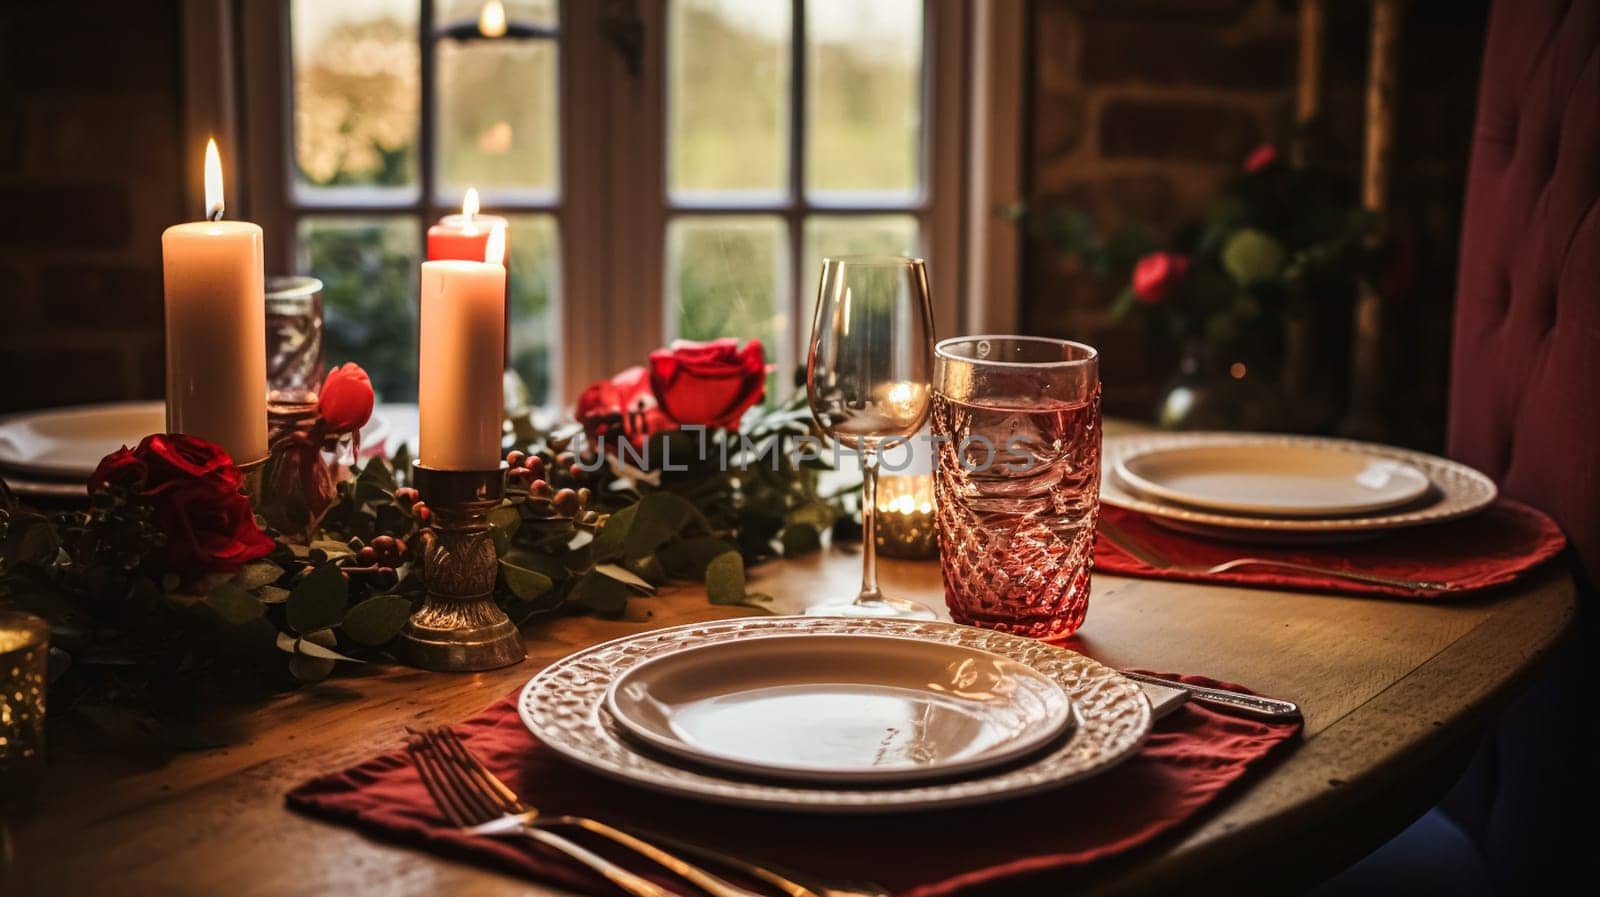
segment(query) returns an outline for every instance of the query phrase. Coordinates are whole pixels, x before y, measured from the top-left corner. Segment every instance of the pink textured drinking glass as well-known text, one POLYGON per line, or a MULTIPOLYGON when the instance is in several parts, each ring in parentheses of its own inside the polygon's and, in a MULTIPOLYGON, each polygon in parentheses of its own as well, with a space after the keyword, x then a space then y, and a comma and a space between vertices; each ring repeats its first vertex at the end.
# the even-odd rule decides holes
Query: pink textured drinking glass
POLYGON ((1098 514, 1101 447, 1100 387, 1097 350, 1087 345, 1061 340, 1018 336, 966 336, 937 343, 932 415, 937 464, 935 487, 941 560, 947 606, 956 622, 1039 638, 1062 638, 1075 632, 1084 620, 1088 602, 1095 526, 1098 514))

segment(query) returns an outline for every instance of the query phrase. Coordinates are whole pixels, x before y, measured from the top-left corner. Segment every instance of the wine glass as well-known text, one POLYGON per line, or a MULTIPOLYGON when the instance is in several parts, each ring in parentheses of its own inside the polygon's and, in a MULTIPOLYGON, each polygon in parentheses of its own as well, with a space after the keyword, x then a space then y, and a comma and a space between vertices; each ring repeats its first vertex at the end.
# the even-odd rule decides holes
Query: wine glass
POLYGON ((876 581, 876 494, 880 456, 887 443, 905 442, 923 429, 930 412, 934 338, 929 287, 923 260, 892 256, 831 257, 824 261, 807 361, 807 387, 810 410, 821 429, 840 444, 859 453, 862 467, 863 571, 861 590, 852 600, 831 601, 807 608, 807 614, 826 615, 933 618, 932 610, 916 602, 884 595, 876 581))

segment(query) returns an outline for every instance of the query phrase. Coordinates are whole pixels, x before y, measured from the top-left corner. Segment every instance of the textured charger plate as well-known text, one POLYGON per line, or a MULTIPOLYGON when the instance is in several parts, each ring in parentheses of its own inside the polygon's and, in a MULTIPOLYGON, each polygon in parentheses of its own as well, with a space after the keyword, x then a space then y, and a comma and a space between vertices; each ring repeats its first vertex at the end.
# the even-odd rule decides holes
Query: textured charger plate
POLYGON ((1151 706, 1138 685, 1085 656, 1022 637, 943 622, 831 617, 762 617, 693 624, 624 637, 568 655, 540 672, 523 690, 518 703, 520 718, 535 736, 569 760, 604 775, 658 791, 715 802, 778 810, 827 813, 878 813, 939 808, 996 801, 1056 787, 1100 773, 1131 756, 1143 742, 1152 724, 1151 706), (1075 724, 1070 737, 1021 763, 975 777, 902 787, 811 787, 748 779, 675 763, 634 748, 619 735, 604 703, 614 678, 640 663, 689 647, 761 636, 806 634, 883 636, 921 639, 995 653, 1031 667, 1060 684, 1072 700, 1075 724))
POLYGON ((1073 721, 1070 701, 1062 685, 1032 667, 993 653, 927 639, 895 638, 864 634, 761 636, 697 645, 636 665, 614 678, 605 706, 618 728, 651 747, 730 772, 827 786, 948 779, 1021 759, 1062 737, 1073 721))
POLYGON ((1157 522, 1182 530, 1226 538, 1259 541, 1348 539, 1374 535, 1382 531, 1442 522, 1468 516, 1487 508, 1497 496, 1497 487, 1487 476, 1463 464, 1430 454, 1382 445, 1316 437, 1243 433, 1204 433, 1199 432, 1108 437, 1104 440, 1101 497, 1106 504, 1147 514, 1157 522), (1318 517, 1257 516, 1224 513, 1172 504, 1144 496, 1122 482, 1115 472, 1121 459, 1135 454, 1179 448, 1225 446, 1230 445, 1261 447, 1319 446, 1347 449, 1409 465, 1425 474, 1433 487, 1425 496, 1412 504, 1366 515, 1318 517))

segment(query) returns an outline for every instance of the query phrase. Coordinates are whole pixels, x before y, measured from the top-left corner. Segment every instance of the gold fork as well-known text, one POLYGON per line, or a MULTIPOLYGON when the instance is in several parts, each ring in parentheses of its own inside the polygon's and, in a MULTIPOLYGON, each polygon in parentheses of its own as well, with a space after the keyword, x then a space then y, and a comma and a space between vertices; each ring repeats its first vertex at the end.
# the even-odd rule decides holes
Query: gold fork
MULTIPOLYGON (((472 754, 450 728, 413 732, 416 737, 410 746, 417 759, 434 762, 447 785, 454 784, 454 795, 471 798, 470 814, 450 821, 469 833, 485 835, 521 834, 554 836, 545 827, 574 826, 606 838, 665 867, 716 897, 758 897, 628 832, 593 819, 573 816, 541 816, 536 808, 522 802, 517 795, 472 754)), ((876 893, 824 888, 822 894, 773 871, 707 848, 673 840, 673 847, 740 870, 782 889, 789 897, 876 897, 876 893)), ((658 887, 563 839, 559 839, 636 881, 630 883, 645 890, 634 890, 584 858, 570 853, 635 895, 664 895, 658 887)))
POLYGON ((1147 565, 1158 569, 1203 574, 1216 574, 1247 566, 1287 570, 1386 586, 1434 591, 1451 591, 1459 588, 1458 583, 1413 579, 1257 557, 1239 557, 1212 566, 1178 564, 1165 557, 1149 545, 1142 544, 1124 530, 1102 517, 1097 524, 1098 531, 1113 544, 1147 565))

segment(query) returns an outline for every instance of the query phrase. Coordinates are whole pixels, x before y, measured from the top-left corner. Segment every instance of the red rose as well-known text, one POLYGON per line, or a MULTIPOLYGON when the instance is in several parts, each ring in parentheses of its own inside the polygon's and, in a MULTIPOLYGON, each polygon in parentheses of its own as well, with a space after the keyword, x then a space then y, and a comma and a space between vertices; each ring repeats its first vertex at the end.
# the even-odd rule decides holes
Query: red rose
POLYGON ((1134 269, 1132 283, 1134 295, 1140 301, 1147 304, 1157 304, 1167 301, 1186 277, 1190 264, 1188 258, 1181 254, 1168 252, 1155 252, 1146 255, 1139 259, 1134 269))
POLYGON ((1244 164, 1245 171, 1249 173, 1257 173, 1274 164, 1278 158, 1278 151, 1275 145, 1270 143, 1264 143, 1255 148, 1247 157, 1244 164))
POLYGON ((736 339, 725 338, 703 343, 675 341, 671 347, 657 350, 650 355, 650 382, 656 397, 665 412, 680 424, 735 429, 745 411, 763 399, 767 371, 762 344, 752 339, 741 350, 736 339))
POLYGON ((152 434, 143 440, 134 453, 149 469, 149 481, 152 487, 176 478, 210 479, 216 481, 219 490, 236 492, 242 483, 242 475, 227 452, 217 445, 199 438, 177 434, 152 434))
POLYGON ((635 366, 622 371, 610 379, 591 384, 578 398, 575 418, 584 425, 589 438, 603 449, 615 452, 617 439, 626 438, 637 449, 641 450, 650 435, 674 428, 673 421, 661 410, 651 389, 649 373, 643 366, 635 366))
POLYGON ((356 363, 347 363, 330 371, 325 380, 319 395, 318 411, 329 433, 347 433, 359 431, 368 421, 373 410, 375 398, 368 374, 356 363))
POLYGON ((105 491, 113 486, 137 490, 143 488, 148 476, 148 469, 145 463, 130 449, 125 446, 117 451, 104 457, 90 478, 89 485, 90 492, 105 491))
POLYGON ((173 480, 141 496, 153 507, 153 522, 166 533, 167 540, 156 561, 162 571, 193 575, 211 572, 232 572, 244 564, 269 554, 276 544, 255 523, 252 507, 247 497, 237 491, 224 493, 217 491, 215 483, 202 480, 173 480))
POLYGON ((123 492, 129 501, 151 508, 151 520, 168 537, 164 547, 147 560, 159 573, 175 573, 190 577, 209 572, 230 572, 273 551, 274 543, 256 524, 249 499, 238 491, 244 478, 227 453, 217 445, 195 437, 176 434, 157 434, 146 437, 135 450, 124 448, 105 457, 89 480, 90 493, 123 492))

